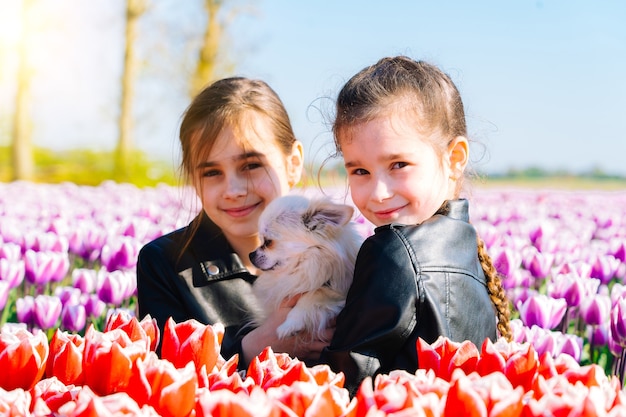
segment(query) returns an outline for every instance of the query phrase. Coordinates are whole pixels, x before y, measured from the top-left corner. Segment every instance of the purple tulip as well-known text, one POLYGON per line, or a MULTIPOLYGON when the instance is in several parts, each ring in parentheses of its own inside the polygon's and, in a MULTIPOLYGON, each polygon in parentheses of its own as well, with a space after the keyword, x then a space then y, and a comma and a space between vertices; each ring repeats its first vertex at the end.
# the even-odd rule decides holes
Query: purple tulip
POLYGON ((583 346, 583 339, 578 336, 570 334, 565 334, 558 332, 556 335, 556 347, 555 351, 557 356, 560 354, 567 354, 571 356, 579 363, 582 356, 583 346))
POLYGON ((23 260, 14 261, 2 258, 0 260, 0 280, 8 283, 11 288, 15 288, 19 286, 23 282, 25 275, 25 264, 23 260))
POLYGON ((25 252, 25 279, 32 284, 40 285, 44 285, 50 282, 58 282, 62 280, 68 272, 70 267, 69 257, 67 253, 49 252, 36 252, 30 249, 25 252))
POLYGON ((503 250, 494 257, 493 261, 493 265, 499 273, 506 277, 510 276, 511 274, 521 266, 521 256, 518 252, 508 248, 503 248, 503 250))
POLYGON ((622 237, 622 239, 613 241, 616 242, 612 244, 612 255, 623 263, 626 262, 626 239, 622 237))
POLYGON ((616 342, 612 337, 608 337, 608 344, 609 350, 613 356, 620 358, 621 356, 624 348, 618 344, 616 342))
POLYGON ((136 265, 139 246, 134 239, 127 237, 120 237, 122 238, 112 239, 103 246, 101 254, 101 261, 104 267, 109 271, 120 270, 134 268, 136 265))
POLYGON ((591 278, 582 278, 575 273, 571 273, 563 274, 561 273, 554 276, 548 286, 547 293, 553 298, 563 298, 566 300, 568 307, 577 307, 583 298, 592 297, 596 294, 600 285, 600 280, 591 278))
POLYGON ((9 242, 5 242, 0 245, 0 259, 6 259, 7 261, 16 262, 21 261, 22 257, 21 246, 17 244, 9 242))
POLYGON ((77 268, 72 271, 72 279, 74 287, 78 288, 84 293, 92 293, 96 290, 98 282, 98 276, 97 271, 93 269, 81 268, 77 268))
POLYGON ((34 317, 34 297, 27 295, 23 297, 16 300, 16 312, 18 321, 29 325, 33 323, 34 317))
POLYGON ((526 328, 520 319, 514 319, 510 321, 510 327, 513 337, 513 341, 517 343, 524 343, 526 340, 526 328))
POLYGON ((68 304, 73 305, 80 303, 80 297, 82 293, 80 289, 72 287, 62 286, 64 287, 56 287, 54 290, 54 295, 59 298, 64 306, 68 304))
POLYGON ((620 265, 620 260, 611 255, 597 255, 591 263, 592 268, 590 276, 594 278, 599 278, 603 284, 608 284, 615 275, 620 265))
POLYGON ((530 327, 534 325, 538 326, 544 329, 553 329, 559 325, 565 314, 567 309, 567 303, 563 298, 555 299, 542 294, 538 294, 530 297, 522 303, 518 303, 517 307, 520 314, 521 319, 526 326, 530 327))
POLYGON ((5 281, 0 281, 0 311, 4 309, 6 305, 8 300, 9 292, 11 288, 9 283, 5 281))
POLYGON ((71 332, 80 332, 85 328, 87 315, 86 314, 86 310, 84 306, 80 304, 66 304, 63 308, 61 314, 61 321, 63 328, 71 332))
POLYGON ((34 250, 36 252, 67 252, 69 248, 69 244, 67 238, 63 237, 51 232, 33 232, 25 235, 25 248, 34 250))
POLYGON ((84 305, 87 317, 91 317, 96 318, 101 316, 104 312, 106 308, 106 304, 95 294, 83 294, 82 298, 82 304, 84 305))
POLYGON ((587 336, 589 343, 593 346, 605 346, 609 343, 610 335, 610 325, 608 321, 596 326, 588 326, 587 331, 587 336))
POLYGON ((535 325, 531 326, 533 327, 527 328, 526 335, 526 339, 533 347, 536 351, 538 355, 548 354, 553 357, 555 356, 556 348, 556 342, 555 333, 548 330, 535 325))
POLYGON ((599 295, 589 297, 585 297, 581 302, 579 307, 580 315, 584 322, 589 325, 596 326, 608 322, 610 316, 611 304, 611 298, 607 295, 599 295))
POLYGON ((93 261, 100 257, 101 250, 107 239, 107 231, 92 223, 84 222, 80 222, 80 228, 72 233, 69 238, 69 247, 72 252, 85 259, 93 261))
POLYGON ((626 298, 621 298, 616 301, 615 305, 612 307, 610 319, 610 336, 613 341, 623 347, 626 347, 626 298))
POLYGON ((34 314, 35 324, 42 329, 50 329, 55 327, 61 313, 62 307, 61 301, 57 296, 39 295, 34 299, 34 314))
POLYGON ((536 278, 543 278, 547 277, 550 273, 554 260, 554 255, 548 253, 544 253, 535 251, 528 256, 523 262, 526 269, 536 278))
POLYGON ((127 285, 124 281, 126 276, 120 271, 113 271, 113 272, 105 274, 104 278, 97 292, 99 298, 105 303, 117 305, 121 304, 125 297, 127 285))

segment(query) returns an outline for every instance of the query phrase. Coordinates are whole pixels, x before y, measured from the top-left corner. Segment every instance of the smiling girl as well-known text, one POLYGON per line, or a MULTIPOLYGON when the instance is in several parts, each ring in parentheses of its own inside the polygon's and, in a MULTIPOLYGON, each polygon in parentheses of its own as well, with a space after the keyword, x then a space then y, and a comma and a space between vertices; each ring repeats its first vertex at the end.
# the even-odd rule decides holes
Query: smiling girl
POLYGON ((470 340, 479 348, 487 338, 494 340, 500 335, 510 339, 509 306, 499 278, 481 241, 469 221, 468 201, 459 197, 464 172, 469 160, 469 150, 463 106, 459 93, 448 76, 432 65, 400 56, 383 59, 353 76, 338 94, 336 119, 333 128, 337 150, 344 159, 352 200, 363 215, 376 226, 375 233, 362 244, 356 263, 354 277, 344 308, 337 318, 336 329, 330 346, 323 351, 321 360, 346 375, 346 386, 353 395, 364 378, 398 369, 414 372, 418 367, 416 343, 419 337, 430 344, 442 336, 458 342, 470 340))
POLYGON ((287 193, 300 180, 303 164, 303 146, 296 139, 283 103, 272 89, 262 81, 236 77, 217 81, 202 91, 192 102, 186 111, 180 127, 180 141, 182 149, 182 168, 202 203, 202 210, 188 226, 158 238, 144 246, 139 253, 137 268, 138 303, 140 317, 150 314, 157 322, 162 331, 168 318, 178 322, 194 319, 206 324, 222 323, 226 328, 220 353, 226 358, 239 353, 239 362, 243 366, 268 345, 278 352, 286 352, 305 359, 318 357, 324 343, 320 341, 304 346, 296 342, 296 336, 278 340, 275 328, 284 321, 289 310, 288 303, 256 329, 246 328, 256 307, 252 287, 257 271, 247 256, 260 244, 257 226, 259 215, 272 200, 287 193))

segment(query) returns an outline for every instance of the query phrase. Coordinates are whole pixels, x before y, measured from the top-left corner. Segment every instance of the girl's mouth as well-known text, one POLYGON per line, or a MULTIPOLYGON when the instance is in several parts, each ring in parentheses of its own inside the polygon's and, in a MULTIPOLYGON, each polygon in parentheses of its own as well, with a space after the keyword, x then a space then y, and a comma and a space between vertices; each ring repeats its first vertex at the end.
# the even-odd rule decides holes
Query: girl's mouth
POLYGON ((248 215, 256 209, 260 204, 261 203, 257 203, 257 204, 250 205, 234 208, 227 209, 223 209, 224 212, 229 215, 229 216, 238 218, 247 216, 248 215))

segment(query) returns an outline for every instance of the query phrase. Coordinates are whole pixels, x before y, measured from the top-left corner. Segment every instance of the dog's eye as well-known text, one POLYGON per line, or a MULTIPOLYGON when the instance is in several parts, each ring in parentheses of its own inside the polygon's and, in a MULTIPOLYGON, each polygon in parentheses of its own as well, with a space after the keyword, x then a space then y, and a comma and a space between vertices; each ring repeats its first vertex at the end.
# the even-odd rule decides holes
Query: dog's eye
POLYGON ((264 241, 262 247, 265 248, 270 249, 272 247, 273 243, 273 241, 269 239, 268 239, 264 241))

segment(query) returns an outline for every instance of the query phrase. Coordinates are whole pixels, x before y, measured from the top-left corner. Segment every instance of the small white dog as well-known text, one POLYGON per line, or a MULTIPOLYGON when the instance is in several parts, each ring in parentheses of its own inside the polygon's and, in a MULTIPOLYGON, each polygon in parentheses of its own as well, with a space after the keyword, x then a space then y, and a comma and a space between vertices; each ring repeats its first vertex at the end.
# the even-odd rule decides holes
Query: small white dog
POLYGON ((305 329, 314 337, 323 340, 322 333, 344 306, 346 295, 352 281, 356 257, 363 239, 351 220, 354 210, 351 206, 334 203, 327 199, 290 195, 275 199, 266 208, 259 218, 259 229, 262 245, 249 255, 252 263, 262 271, 253 285, 253 290, 259 301, 263 316, 257 319, 262 321, 271 312, 277 309, 285 298, 301 295, 294 307, 290 310, 285 321, 277 329, 278 337, 282 338, 305 329))

